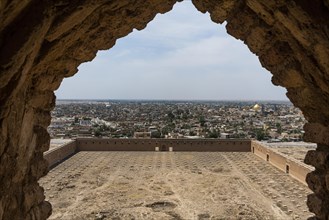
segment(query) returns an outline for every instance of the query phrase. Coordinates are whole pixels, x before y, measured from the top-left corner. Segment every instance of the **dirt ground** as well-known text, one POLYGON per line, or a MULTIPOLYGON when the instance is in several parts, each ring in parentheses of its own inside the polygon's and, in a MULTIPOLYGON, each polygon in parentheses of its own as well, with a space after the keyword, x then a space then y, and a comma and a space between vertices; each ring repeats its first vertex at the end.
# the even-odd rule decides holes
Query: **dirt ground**
POLYGON ((53 206, 53 213, 50 219, 68 219, 72 220, 89 219, 230 219, 305 219, 311 215, 306 206, 306 195, 310 193, 307 187, 251 153, 224 152, 80 152, 51 170, 49 174, 40 181, 45 190, 46 196, 53 206))

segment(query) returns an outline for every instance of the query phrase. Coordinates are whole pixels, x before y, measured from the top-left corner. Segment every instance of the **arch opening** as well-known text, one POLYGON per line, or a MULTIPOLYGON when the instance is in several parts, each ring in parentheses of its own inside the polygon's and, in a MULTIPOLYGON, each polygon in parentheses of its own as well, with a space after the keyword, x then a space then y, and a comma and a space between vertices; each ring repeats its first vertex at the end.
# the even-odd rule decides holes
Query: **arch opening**
MULTIPOLYGON (((157 151, 169 151, 169 150, 166 146, 162 145, 157 149, 154 150, 157 151)), ((141 73, 136 73, 137 75, 141 75, 141 73)), ((248 73, 244 73, 245 75, 249 75, 248 73)), ((124 65, 128 65, 127 66, 130 64, 127 64, 128 62, 124 65)), ((122 71, 117 71, 120 72, 122 75, 122 71)), ((101 58, 104 59, 105 59, 105 55, 104 57, 101 58)), ((106 94, 113 94, 109 92, 109 93, 106 94)), ((111 49, 112 51, 115 47, 112 49, 111 49)), ((108 69, 112 69, 114 68, 110 68, 108 69)), ((135 70, 138 68, 134 68, 135 70)), ((104 80, 102 81, 106 81, 108 80, 104 80)), ((122 58, 124 57, 122 56, 121 56, 122 58)), ((111 80, 111 79, 112 78, 108 79, 111 80)), ((91 83, 90 80, 89 83, 91 83)), ((87 90, 90 91, 90 89, 87 90)), ((106 97, 103 98, 106 99, 106 97)), ((90 98, 92 97, 87 97, 90 98)), ((116 46, 118 46, 117 44, 116 46)), ((97 59, 96 57, 95 59, 97 59)), ((192 61, 191 63, 193 63, 192 61)), ((123 83, 122 85, 124 85, 123 83)), ((142 98, 144 98, 143 96, 142 98)), ((146 29, 147 31, 147 28, 146 29)), ((160 165, 159 166, 160 168, 160 165)))

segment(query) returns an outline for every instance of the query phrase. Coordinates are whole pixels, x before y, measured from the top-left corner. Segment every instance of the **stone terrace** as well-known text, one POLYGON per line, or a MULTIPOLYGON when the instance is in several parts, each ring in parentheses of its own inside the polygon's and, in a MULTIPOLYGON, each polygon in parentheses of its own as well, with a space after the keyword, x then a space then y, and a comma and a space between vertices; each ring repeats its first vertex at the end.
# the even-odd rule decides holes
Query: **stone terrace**
POLYGON ((54 168, 40 181, 46 192, 46 196, 53 206, 53 213, 50 219, 110 219, 114 218, 133 219, 206 219, 210 218, 219 219, 305 219, 312 215, 308 211, 305 198, 311 192, 307 187, 253 154, 248 152, 112 152, 79 152, 54 168))

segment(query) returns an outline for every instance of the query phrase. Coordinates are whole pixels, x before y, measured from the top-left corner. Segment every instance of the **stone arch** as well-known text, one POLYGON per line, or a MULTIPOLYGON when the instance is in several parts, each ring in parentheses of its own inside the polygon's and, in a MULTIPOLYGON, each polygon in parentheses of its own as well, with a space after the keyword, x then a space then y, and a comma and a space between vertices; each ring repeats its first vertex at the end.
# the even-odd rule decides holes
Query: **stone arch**
MULTIPOLYGON (((116 0, 112 1, 102 0, 77 0, 56 2, 27 0, 22 2, 18 0, 3 0, 0 5, 0 133, 0 219, 45 219, 51 214, 51 205, 44 201, 43 189, 38 185, 37 180, 47 173, 47 164, 43 158, 43 152, 49 148, 49 136, 46 129, 50 122, 50 112, 55 103, 54 90, 58 88, 63 78, 76 74, 79 64, 93 59, 98 50, 111 48, 117 39, 125 36, 135 28, 141 30, 152 20, 157 13, 164 13, 171 10, 177 0, 156 0, 136 1, 116 0)), ((245 42, 251 51, 257 55, 262 65, 273 74, 272 83, 286 87, 287 95, 294 104, 302 110, 308 122, 305 126, 305 140, 319 144, 317 150, 308 153, 305 162, 314 166, 316 170, 308 175, 307 181, 314 194, 308 196, 308 206, 321 220, 329 217, 329 177, 327 172, 329 168, 329 33, 329 0, 300 1, 254 0, 239 1, 235 0, 192 0, 193 3, 200 12, 209 12, 213 21, 217 23, 227 22, 227 30, 230 35, 245 42)))

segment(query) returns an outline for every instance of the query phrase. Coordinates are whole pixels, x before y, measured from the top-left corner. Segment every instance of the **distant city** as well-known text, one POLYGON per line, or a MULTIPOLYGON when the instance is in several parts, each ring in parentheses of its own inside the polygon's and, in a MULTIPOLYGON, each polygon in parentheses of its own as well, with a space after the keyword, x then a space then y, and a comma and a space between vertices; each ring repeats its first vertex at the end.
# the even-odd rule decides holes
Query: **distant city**
POLYGON ((248 138, 273 142, 302 141, 303 133, 303 127, 305 120, 300 110, 294 107, 290 102, 282 101, 203 101, 135 100, 57 100, 56 106, 52 113, 52 120, 49 128, 49 132, 52 138, 97 137, 124 138, 237 138, 248 138))

